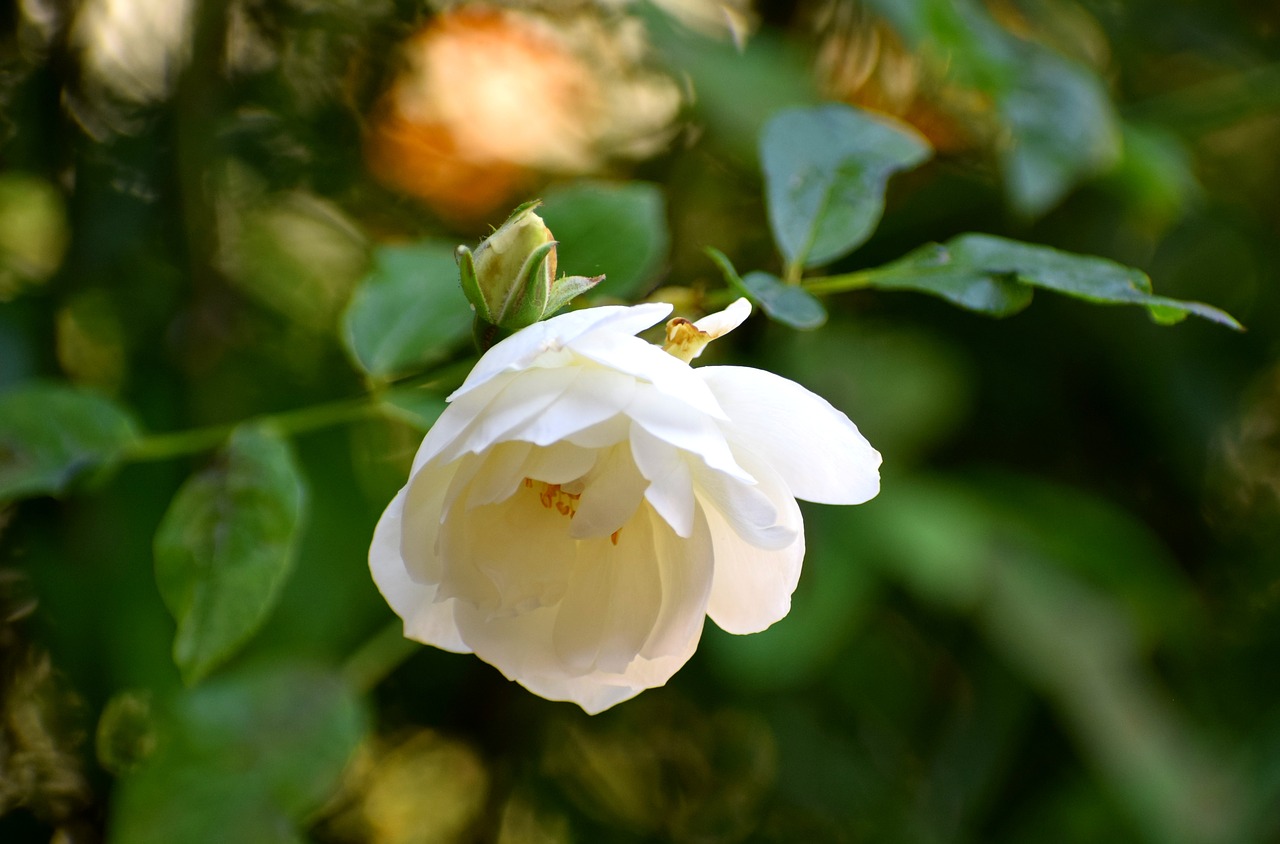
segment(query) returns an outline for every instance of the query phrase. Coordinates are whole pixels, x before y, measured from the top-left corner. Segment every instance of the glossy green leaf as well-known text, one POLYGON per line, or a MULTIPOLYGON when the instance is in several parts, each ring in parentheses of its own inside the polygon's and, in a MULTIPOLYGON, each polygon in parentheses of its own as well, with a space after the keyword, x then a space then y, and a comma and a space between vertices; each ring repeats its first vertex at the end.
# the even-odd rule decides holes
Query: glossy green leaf
POLYGON ((825 323, 827 316, 824 306, 809 292, 795 285, 788 285, 776 276, 756 270, 741 278, 726 255, 713 248, 707 248, 706 253, 717 264, 729 285, 758 304, 770 318, 796 329, 807 330, 816 328, 825 323))
POLYGON ((965 262, 948 248, 938 244, 926 244, 894 262, 861 274, 855 286, 866 286, 888 290, 911 290, 940 297, 960 307, 998 317, 1009 316, 1025 308, 1031 301, 1034 292, 1007 273, 993 273, 965 262))
POLYGON ((363 371, 376 378, 389 379, 415 372, 443 358, 470 334, 473 313, 462 293, 453 246, 437 241, 424 241, 414 244, 379 247, 374 254, 374 268, 357 289, 345 313, 343 339, 352 358, 363 371))
POLYGON ((63 493, 86 470, 113 464, 137 438, 137 429, 130 415, 116 403, 100 395, 70 386, 47 383, 31 383, 0 395, 0 502, 41 495, 63 493))
POLYGON ((110 827, 114 844, 221 844, 225 842, 302 842, 301 824, 335 789, 347 762, 365 731, 365 717, 358 698, 333 675, 307 666, 277 666, 222 678, 188 691, 169 702, 156 727, 156 749, 140 768, 122 778, 115 793, 110 827))
POLYGON ((742 278, 742 283, 752 298, 759 302, 764 311, 774 320, 800 330, 812 330, 826 323, 827 315, 824 306, 811 294, 798 286, 787 284, 774 275, 760 271, 752 271, 742 278))
MULTIPOLYGON (((1203 303, 1171 299, 1153 294, 1149 277, 1141 271, 1100 257, 1084 256, 985 234, 963 234, 941 245, 929 243, 893 263, 859 275, 859 284, 884 289, 906 289, 933 294, 966 308, 999 317, 1018 312, 1030 302, 1033 288, 1045 289, 1097 304, 1131 304, 1145 307, 1154 320, 1163 324, 1177 323, 1190 313, 1239 331, 1243 327, 1229 314, 1203 303)), ((837 285, 823 284, 823 289, 837 285)))
POLYGON ((1150 280, 1145 273, 1103 258, 1079 255, 984 234, 967 234, 948 241, 947 248, 959 262, 984 268, 988 273, 1012 273, 1022 283, 1099 304, 1132 304, 1146 307, 1156 321, 1165 324, 1177 323, 1190 314, 1239 330, 1241 325, 1227 313, 1203 303, 1177 300, 1153 295, 1150 280))
POLYGON ((911 128, 839 103, 807 108, 789 109, 778 114, 766 126, 761 136, 761 161, 765 177, 768 212, 775 240, 788 264, 821 265, 845 255, 865 242, 875 229, 884 211, 884 195, 889 177, 895 172, 916 167, 930 156, 929 144, 911 128))
POLYGON ((237 651, 263 624, 275 604, 291 570, 303 511, 304 487, 287 441, 257 426, 238 428, 212 466, 189 479, 175 496, 156 533, 154 544, 156 581, 166 605, 178 624, 172 654, 187 683, 194 684, 237 651))
POLYGON ((666 260, 669 246, 669 235, 664 197, 657 185, 641 182, 616 183, 583 181, 548 191, 539 212, 557 241, 558 275, 605 276, 605 280, 596 287, 597 293, 614 298, 629 299, 642 295, 656 279, 666 260))

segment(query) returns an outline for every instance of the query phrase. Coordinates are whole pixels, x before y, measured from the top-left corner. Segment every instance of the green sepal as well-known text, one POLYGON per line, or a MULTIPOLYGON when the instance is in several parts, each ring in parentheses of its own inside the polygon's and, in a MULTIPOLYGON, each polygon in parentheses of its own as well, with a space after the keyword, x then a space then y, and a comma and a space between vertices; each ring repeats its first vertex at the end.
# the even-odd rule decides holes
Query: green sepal
POLYGON ((504 304, 494 323, 504 328, 513 329, 523 328, 540 320, 545 315, 550 294, 551 282, 547 259, 557 246, 556 241, 549 241, 534 249, 527 257, 510 289, 511 294, 504 304))
POLYGON ((463 292, 474 308, 478 318, 490 322, 494 321, 481 292, 475 268, 473 253, 466 245, 459 245, 455 251, 455 258, 458 264, 463 292))
POLYGON ((572 299, 594 287, 605 279, 605 274, 593 277, 579 276, 565 276, 552 282, 550 296, 546 305, 545 316, 554 314, 568 304, 572 299))

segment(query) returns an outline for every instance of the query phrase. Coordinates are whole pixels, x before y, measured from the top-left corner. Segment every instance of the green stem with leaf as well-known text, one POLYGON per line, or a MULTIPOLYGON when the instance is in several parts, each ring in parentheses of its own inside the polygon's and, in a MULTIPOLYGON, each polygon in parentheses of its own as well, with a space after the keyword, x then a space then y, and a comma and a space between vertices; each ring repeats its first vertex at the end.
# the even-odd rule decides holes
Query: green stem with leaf
POLYGON ((137 440, 123 455, 124 460, 132 462, 164 460, 211 450, 221 445, 238 426, 245 424, 258 424, 270 427, 282 434, 290 436, 358 421, 378 415, 383 401, 389 391, 422 387, 449 390, 462 380, 475 362, 471 358, 464 358, 450 363, 417 377, 399 382, 392 386, 379 386, 364 395, 278 413, 262 415, 240 422, 198 428, 170 433, 145 436, 137 440))

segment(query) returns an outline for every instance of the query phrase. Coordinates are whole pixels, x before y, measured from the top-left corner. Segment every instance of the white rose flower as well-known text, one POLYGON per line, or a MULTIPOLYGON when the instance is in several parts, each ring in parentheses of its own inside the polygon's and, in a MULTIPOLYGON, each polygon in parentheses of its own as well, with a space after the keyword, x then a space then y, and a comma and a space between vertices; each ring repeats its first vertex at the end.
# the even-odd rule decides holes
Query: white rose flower
POLYGON ((796 383, 759 369, 731 366, 689 367, 705 343, 739 325, 751 308, 743 300, 696 323, 672 319, 665 350, 633 336, 669 314, 669 304, 587 308, 534 324, 497 344, 480 359, 420 447, 408 482, 389 504, 376 529, 369 557, 374 580, 412 639, 455 652, 472 652, 539 696, 577 703, 593 714, 668 680, 695 652, 706 615, 731 634, 759 632, 787 615, 805 551, 798 499, 834 504, 863 503, 878 493, 880 456, 845 415, 796 383))

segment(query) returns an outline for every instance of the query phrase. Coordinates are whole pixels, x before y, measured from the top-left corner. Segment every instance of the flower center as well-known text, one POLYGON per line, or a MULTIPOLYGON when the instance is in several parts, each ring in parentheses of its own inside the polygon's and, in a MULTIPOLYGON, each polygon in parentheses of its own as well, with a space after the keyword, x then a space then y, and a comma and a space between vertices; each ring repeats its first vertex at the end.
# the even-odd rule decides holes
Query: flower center
POLYGON ((562 515, 571 518, 576 515, 577 503, 580 498, 580 494, 570 493, 563 490, 560 484, 551 484, 526 477, 523 481, 525 487, 535 490, 541 504, 545 509, 554 509, 562 515))
MULTIPOLYGON (((565 491, 560 484, 553 484, 539 481, 526 477, 523 481, 523 486, 534 491, 542 507, 549 510, 554 510, 562 516, 566 516, 571 519, 576 515, 578 502, 582 493, 573 493, 565 491)), ((618 545, 621 528, 611 534, 610 538, 613 545, 618 545)))

